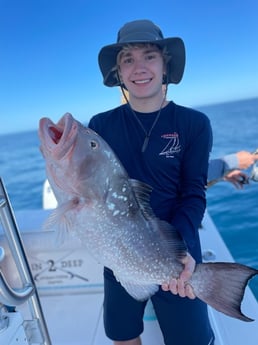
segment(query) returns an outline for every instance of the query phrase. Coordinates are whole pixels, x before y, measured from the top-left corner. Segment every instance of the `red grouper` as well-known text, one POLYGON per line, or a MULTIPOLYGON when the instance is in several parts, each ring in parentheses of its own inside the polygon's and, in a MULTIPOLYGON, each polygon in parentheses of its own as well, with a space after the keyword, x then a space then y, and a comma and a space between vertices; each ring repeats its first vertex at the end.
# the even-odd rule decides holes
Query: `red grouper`
MULTIPOLYGON (((146 300, 156 292, 161 284, 168 281, 172 277, 177 278, 183 269, 182 260, 187 254, 187 250, 183 240, 175 229, 168 223, 157 218, 154 214, 149 203, 151 187, 136 180, 131 179, 118 159, 106 142, 97 134, 74 119, 71 114, 66 113, 56 125, 49 118, 41 118, 39 128, 40 148, 46 162, 46 171, 49 182, 57 199, 58 205, 47 221, 47 227, 55 229, 64 239, 69 232, 80 239, 82 245, 94 256, 97 261, 113 270, 116 277, 131 296, 138 300, 146 300)), ((258 273, 256 269, 236 263, 213 262, 197 264, 194 273, 188 282, 192 287, 196 296, 217 310, 229 316, 245 321, 254 321, 241 312, 241 304, 246 286, 249 279, 258 273)))

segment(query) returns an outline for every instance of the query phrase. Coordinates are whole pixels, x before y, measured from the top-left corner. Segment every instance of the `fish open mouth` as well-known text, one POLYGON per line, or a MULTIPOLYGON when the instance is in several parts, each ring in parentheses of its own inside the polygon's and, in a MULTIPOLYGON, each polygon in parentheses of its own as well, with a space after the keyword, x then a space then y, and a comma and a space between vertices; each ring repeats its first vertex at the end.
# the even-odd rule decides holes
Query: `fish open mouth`
POLYGON ((55 124, 48 118, 42 118, 40 121, 39 131, 39 135, 41 142, 41 151, 45 150, 54 154, 57 159, 61 159, 63 157, 71 150, 72 146, 76 139, 78 131, 78 124, 73 118, 71 114, 67 113, 55 124))
POLYGON ((50 126, 49 127, 49 134, 53 141, 57 144, 58 144, 62 136, 63 132, 64 131, 62 131, 58 128, 52 125, 50 126))
POLYGON ((51 142, 57 145, 62 142, 67 140, 68 138, 72 136, 75 128, 73 127, 76 127, 76 123, 68 112, 55 124, 51 120, 47 118, 41 119, 40 123, 41 121, 40 127, 45 134, 45 136, 52 140, 51 141, 51 142))
POLYGON ((57 124, 55 124, 50 120, 48 123, 47 127, 49 137, 50 137, 55 144, 59 144, 63 136, 65 136, 63 137, 69 136, 70 130, 71 132, 72 122, 71 115, 67 113, 59 120, 57 124))

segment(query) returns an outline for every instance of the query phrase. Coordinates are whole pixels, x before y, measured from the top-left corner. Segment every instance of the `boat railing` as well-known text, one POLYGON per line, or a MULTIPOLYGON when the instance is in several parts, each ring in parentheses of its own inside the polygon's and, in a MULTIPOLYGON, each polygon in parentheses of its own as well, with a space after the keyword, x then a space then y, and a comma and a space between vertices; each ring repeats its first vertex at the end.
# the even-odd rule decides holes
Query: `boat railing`
MULTIPOLYGON (((45 345, 51 345, 51 341, 49 335, 46 323, 40 302, 36 286, 30 268, 17 224, 15 219, 13 210, 6 190, 2 180, 0 177, 0 218, 5 235, 23 286, 21 289, 17 290, 12 289, 5 278, 3 272, 0 272, 0 304, 10 306, 14 306, 27 302, 28 304, 32 319, 31 328, 27 322, 27 330, 30 336, 32 343, 37 343, 45 345)), ((3 261, 4 254, 3 249, 0 256, 3 261)))

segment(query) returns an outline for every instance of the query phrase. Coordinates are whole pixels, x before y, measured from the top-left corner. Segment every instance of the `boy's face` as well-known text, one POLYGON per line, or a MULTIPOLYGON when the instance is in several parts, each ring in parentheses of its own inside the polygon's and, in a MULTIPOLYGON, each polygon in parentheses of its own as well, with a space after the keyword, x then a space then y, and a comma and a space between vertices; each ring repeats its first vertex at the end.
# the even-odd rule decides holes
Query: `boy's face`
POLYGON ((151 97, 160 92, 162 88, 162 81, 164 72, 164 61, 160 49, 154 45, 143 45, 141 46, 134 46, 125 49, 119 54, 118 61, 118 69, 121 81, 126 87, 129 93, 130 97, 142 98, 151 97))

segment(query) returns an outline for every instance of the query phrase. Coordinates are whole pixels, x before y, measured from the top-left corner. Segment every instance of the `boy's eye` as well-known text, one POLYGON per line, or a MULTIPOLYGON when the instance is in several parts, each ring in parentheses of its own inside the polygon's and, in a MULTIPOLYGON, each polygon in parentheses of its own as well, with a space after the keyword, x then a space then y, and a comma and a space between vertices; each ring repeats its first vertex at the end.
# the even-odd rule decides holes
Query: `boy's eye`
POLYGON ((133 59, 131 57, 127 57, 127 58, 122 59, 121 63, 125 64, 129 64, 132 63, 133 59))
POLYGON ((157 56, 158 55, 153 53, 151 54, 147 54, 146 56, 146 60, 151 60, 156 58, 157 56))

